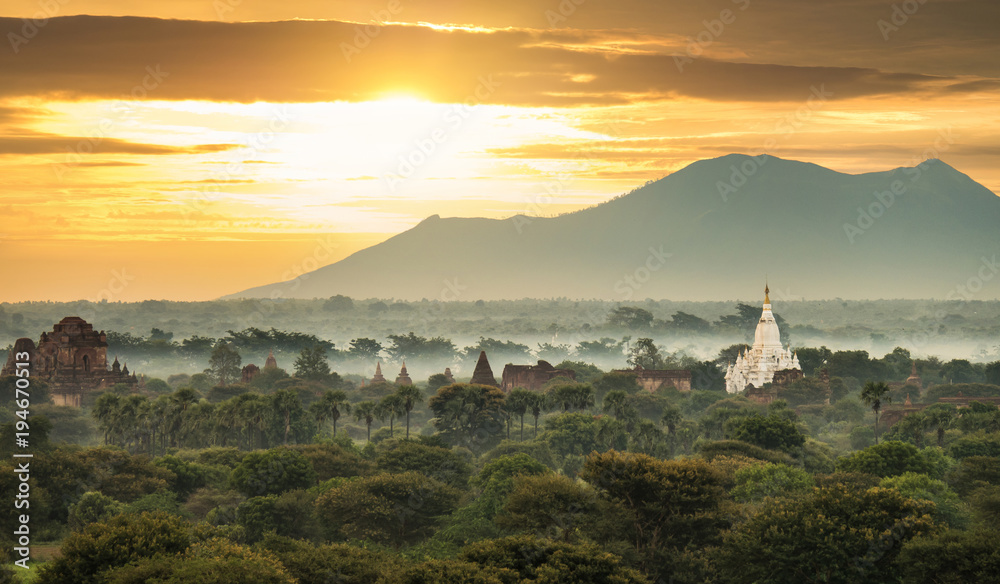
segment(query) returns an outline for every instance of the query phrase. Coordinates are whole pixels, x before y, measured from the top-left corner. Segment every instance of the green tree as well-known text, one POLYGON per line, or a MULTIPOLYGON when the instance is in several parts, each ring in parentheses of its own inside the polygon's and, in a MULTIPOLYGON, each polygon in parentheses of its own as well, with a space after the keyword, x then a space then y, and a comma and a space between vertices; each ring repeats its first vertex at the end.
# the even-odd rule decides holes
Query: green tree
POLYGON ((767 463, 747 466, 736 471, 734 475, 735 485, 731 492, 735 500, 742 502, 756 502, 768 497, 791 496, 807 492, 813 488, 814 482, 812 475, 801 469, 782 464, 767 463))
POLYGON ((348 355, 354 358, 370 361, 377 361, 380 357, 383 347, 378 341, 368 338, 358 338, 350 341, 348 351, 348 355))
POLYGON ((874 430, 876 445, 878 442, 878 423, 879 417, 883 404, 892 402, 889 395, 890 389, 886 383, 882 382, 868 382, 864 386, 860 395, 861 401, 869 408, 873 411, 875 418, 875 425, 874 430))
POLYGON ((302 410, 301 402, 297 394, 288 390, 278 390, 268 397, 271 406, 275 412, 279 414, 283 429, 283 444, 288 445, 288 436, 291 430, 293 414, 300 414, 302 410))
POLYGON ((671 405, 664 408, 661 417, 661 422, 666 428, 669 435, 674 437, 678 425, 683 419, 682 412, 675 406, 671 405))
POLYGON ((375 412, 380 421, 389 420, 390 438, 393 438, 394 426, 394 421, 398 418, 406 415, 405 403, 405 399, 396 392, 385 397, 378 402, 375 412))
POLYGON ((326 348, 321 345, 316 345, 311 348, 303 348, 294 363, 295 373, 296 377, 312 381, 324 382, 330 378, 331 371, 326 356, 326 348))
POLYGON ((883 478, 880 483, 881 487, 895 489, 905 496, 914 499, 929 501, 934 504, 932 516, 940 522, 954 528, 964 528, 969 520, 968 509, 958 496, 944 481, 933 479, 925 474, 907 472, 897 476, 883 478))
POLYGON ((955 407, 949 404, 932 404, 923 411, 927 427, 936 430, 937 447, 944 447, 944 442, 945 432, 955 420, 955 407))
POLYGON ((737 440, 741 440, 768 449, 777 449, 791 452, 805 444, 805 437, 792 421, 778 415, 771 414, 767 416, 756 415, 734 418, 726 423, 728 437, 737 440))
POLYGON ((531 404, 534 393, 522 388, 515 388, 510 391, 506 398, 506 405, 510 412, 519 418, 520 424, 520 441, 524 440, 523 432, 524 428, 524 418, 531 404))
POLYGON ((354 302, 350 297, 338 294, 330 297, 329 299, 324 302, 323 307, 324 310, 332 312, 346 312, 354 310, 354 302))
POLYGON ((501 362, 524 362, 531 358, 530 348, 526 345, 510 341, 501 341, 496 339, 480 337, 479 343, 473 346, 466 347, 463 351, 465 360, 476 360, 482 350, 493 358, 497 359, 501 362))
POLYGON ((400 575, 398 580, 400 584, 504 584, 492 571, 470 562, 446 559, 427 560, 427 561, 405 568, 400 575))
POLYGON ((96 491, 88 491, 82 495, 78 501, 69 506, 69 527, 74 530, 79 530, 91 524, 96 523, 123 512, 125 506, 121 503, 96 491))
POLYGON ((322 421, 329 419, 333 424, 333 436, 336 437, 337 433, 337 424, 343 413, 349 413, 351 408, 346 395, 343 391, 337 390, 326 390, 319 400, 309 407, 322 417, 322 421))
POLYGON ((340 537, 364 539, 393 546, 397 549, 404 544, 413 543, 430 534, 436 526, 438 518, 455 510, 460 492, 416 471, 395 474, 382 474, 354 479, 331 489, 319 496, 316 505, 320 517, 340 537))
POLYGON ((988 384, 1000 386, 1000 361, 995 361, 984 365, 984 375, 985 383, 988 384))
POLYGON ((550 388, 547 393, 548 400, 552 406, 561 407, 563 412, 567 412, 571 409, 581 410, 594 405, 594 397, 593 388, 588 384, 583 384, 578 383, 574 384, 557 385, 550 388))
POLYGON ((901 567, 903 584, 964 584, 972 582, 994 582, 1000 572, 1000 548, 996 545, 1000 537, 1000 531, 991 528, 972 531, 951 530, 914 537, 904 544, 899 554, 897 564, 901 567))
POLYGON ((241 357, 238 351, 229 344, 223 341, 219 341, 215 346, 211 354, 209 361, 209 368, 203 372, 213 376, 218 380, 219 385, 228 385, 232 382, 239 379, 241 371, 241 357))
POLYGON ((527 407, 528 412, 532 415, 533 421, 533 438, 537 438, 538 432, 538 422, 546 402, 545 395, 538 393, 532 393, 530 397, 526 397, 527 407))
POLYGON ((625 419, 630 420, 634 419, 637 415, 636 410, 629 401, 629 394, 620 390, 613 390, 605 394, 602 405, 602 410, 606 413, 612 414, 616 419, 621 420, 625 419))
POLYGON ((400 386, 396 391, 396 394, 402 402, 402 409, 405 413, 406 419, 406 438, 409 438, 410 432, 410 414, 416 406, 422 404, 424 396, 420 389, 411 385, 400 386))
POLYGON ((295 489, 304 489, 314 485, 316 478, 316 473, 308 459, 297 451, 284 447, 248 453, 233 470, 230 479, 231 486, 248 497, 276 494, 295 489))
POLYGON ((434 415, 433 423, 444 440, 450 444, 467 447, 476 452, 482 452, 491 448, 500 440, 504 426, 504 415, 502 410, 505 396, 501 390, 492 386, 469 384, 454 384, 440 388, 429 401, 429 406, 434 415))
POLYGON ((334 584, 338 582, 364 584, 374 584, 382 582, 392 573, 399 569, 399 560, 394 556, 387 553, 345 544, 328 544, 320 546, 314 546, 307 542, 280 536, 273 534, 268 534, 256 546, 274 553, 292 576, 298 579, 299 584, 334 584))
POLYGON ((678 311, 671 316, 670 327, 679 331, 702 332, 707 332, 711 329, 711 325, 708 321, 689 313, 678 311))
POLYGON ((531 535, 521 535, 504 538, 485 540, 473 543, 462 549, 459 559, 477 564, 490 573, 496 574, 504 584, 515 584, 530 582, 553 584, 644 584, 648 582, 642 574, 626 566, 619 557, 604 551, 593 543, 574 544, 535 537, 531 535))
POLYGON ((70 535, 62 542, 60 555, 40 569, 37 582, 44 584, 97 584, 105 581, 104 575, 112 569, 161 554, 171 555, 180 553, 187 549, 192 540, 183 519, 164 513, 143 513, 139 515, 115 515, 103 521, 93 523, 70 535))
POLYGON ((982 382, 984 378, 982 365, 974 365, 969 361, 965 359, 955 359, 942 365, 939 371, 939 376, 948 383, 978 383, 982 382))
POLYGON ((581 477, 596 488, 601 495, 626 510, 630 524, 630 536, 645 567, 649 568, 662 550, 681 550, 688 546, 704 546, 716 541, 725 521, 718 511, 725 494, 722 484, 723 477, 707 462, 695 459, 664 461, 642 454, 610 452, 600 454, 594 453, 587 457, 581 477))
MULTIPOLYGON (((610 337, 603 337, 598 340, 592 341, 580 341, 575 348, 576 355, 582 361, 593 362, 608 359, 619 359, 622 354, 622 343, 610 337)), ((556 368, 563 368, 563 364, 559 364, 556 368)), ((579 379, 579 370, 577 373, 579 379)))
POLYGON ((378 444, 375 462, 378 470, 394 473, 416 471, 459 490, 467 488, 472 469, 468 461, 454 450, 413 441, 402 441, 388 440, 378 444))
POLYGON ((648 329, 652 323, 653 315, 647 310, 641 308, 626 306, 621 306, 612 310, 608 316, 607 321, 609 325, 632 330, 648 329))
POLYGON ((416 335, 412 331, 407 335, 389 335, 388 337, 392 344, 386 351, 394 361, 402 361, 408 359, 447 360, 454 357, 456 353, 456 346, 449 340, 441 337, 427 338, 416 335))
POLYGON ((575 456, 584 456, 593 451, 602 451, 612 447, 625 448, 627 441, 624 424, 612 419, 606 418, 599 420, 588 414, 578 413, 565 413, 549 418, 546 422, 546 429, 538 439, 547 444, 553 453, 560 457, 575 456))
POLYGON ((354 407, 354 417, 356 421, 365 423, 367 430, 367 442, 371 442, 371 427, 373 423, 378 416, 378 403, 371 401, 357 403, 354 407))
POLYGON ((431 375, 428 379, 428 389, 431 391, 435 391, 441 387, 448 385, 452 383, 444 373, 438 373, 431 375))
POLYGON ((105 392, 98 397, 91 412, 98 424, 99 429, 103 432, 104 442, 105 445, 117 440, 118 433, 120 429, 119 424, 118 414, 121 404, 121 397, 116 394, 109 392, 105 392))
POLYGON ((511 486, 509 494, 505 497, 495 523, 507 529, 543 533, 554 539, 569 541, 578 538, 581 527, 593 522, 593 515, 598 512, 599 503, 596 492, 591 488, 568 477, 553 473, 536 472, 522 474, 510 478, 511 486))
POLYGON ((767 500, 745 521, 736 525, 725 537, 718 560, 719 567, 729 581, 767 584, 806 583, 851 584, 858 582, 898 582, 899 568, 895 560, 899 553, 900 543, 933 530, 928 504, 905 497, 895 490, 876 488, 861 491, 839 484, 816 489, 804 495, 767 500))
POLYGON ((664 358, 660 353, 659 349, 651 338, 639 338, 630 348, 627 362, 630 367, 641 367, 644 369, 664 369, 664 358))
POLYGON ((847 456, 839 458, 836 462, 836 469, 841 472, 854 472, 865 473, 881 477, 886 477, 899 475, 909 472, 924 473, 936 478, 941 478, 951 464, 946 462, 943 466, 936 463, 935 456, 931 453, 933 449, 919 449, 914 445, 898 441, 888 441, 854 452, 847 456))
POLYGON ((146 558, 109 572, 107 579, 108 584, 162 584, 186 582, 196 582, 200 584, 243 584, 251 582, 255 584, 299 584, 273 555, 219 537, 195 543, 182 554, 178 556, 159 555, 152 558, 146 558))
POLYGON ((956 468, 950 471, 947 477, 948 484, 962 497, 968 497, 975 489, 991 485, 1000 486, 1000 458, 984 456, 972 456, 961 459, 956 468))
POLYGON ((470 481, 473 486, 482 491, 475 504, 487 519, 493 519, 512 491, 517 477, 524 476, 545 474, 550 472, 547 467, 524 453, 500 456, 484 464, 479 474, 470 481))

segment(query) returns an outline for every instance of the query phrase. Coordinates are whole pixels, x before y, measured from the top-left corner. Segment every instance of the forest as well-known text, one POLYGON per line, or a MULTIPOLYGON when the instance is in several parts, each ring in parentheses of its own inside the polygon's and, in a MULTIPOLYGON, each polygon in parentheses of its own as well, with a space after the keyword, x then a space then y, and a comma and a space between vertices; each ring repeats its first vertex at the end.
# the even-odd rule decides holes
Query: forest
MULTIPOLYGON (((208 327, 180 338, 182 326, 151 326, 148 333, 106 326, 110 351, 161 375, 144 375, 137 391, 123 384, 86 396, 81 408, 55 405, 43 381, 32 382, 30 416, 18 426, 15 376, 0 379, 0 440, 0 484, 4 493, 16 493, 21 478, 12 457, 16 432, 31 428, 30 509, 3 508, 4 525, 17 525, 22 514, 30 515, 32 555, 28 571, 16 565, 16 534, 5 531, 0 581, 53 584, 98 583, 588 583, 996 582, 1000 571, 1000 422, 1000 359, 941 357, 896 346, 878 355, 861 348, 795 345, 805 377, 775 389, 775 401, 765 404, 724 392, 724 368, 746 344, 760 309, 738 303, 711 321, 679 309, 662 319, 648 305, 612 306, 595 329, 573 344, 528 346, 517 338, 484 335, 464 348, 434 329, 332 338, 314 331, 255 326, 218 332, 208 327), (537 391, 470 384, 471 365, 481 349, 489 354, 498 381, 503 363, 546 358, 576 376, 553 378, 537 391), (690 368, 693 390, 642 390, 628 368, 690 368), (689 353, 668 340, 707 325, 715 335, 725 326, 732 342, 709 355, 689 353), (241 380, 250 358, 260 365, 271 350, 279 363, 241 380), (412 386, 390 383, 403 359, 414 374, 412 386), (372 383, 363 371, 381 360, 388 382, 372 383), (905 404, 913 410, 890 428, 882 418, 905 404), (432 362, 419 377, 410 363, 432 362), (968 406, 938 401, 961 395, 968 406), (920 380, 904 384, 915 368, 920 380), (455 379, 443 374, 451 362, 455 379)), ((39 306, 19 307, 19 325, 45 330, 39 306)))

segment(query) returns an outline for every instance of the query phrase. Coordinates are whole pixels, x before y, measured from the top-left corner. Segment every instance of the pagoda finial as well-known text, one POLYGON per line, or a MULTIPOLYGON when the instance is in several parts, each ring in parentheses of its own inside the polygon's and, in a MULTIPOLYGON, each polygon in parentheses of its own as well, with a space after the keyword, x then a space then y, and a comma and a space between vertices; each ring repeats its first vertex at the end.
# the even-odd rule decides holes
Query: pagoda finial
POLYGON ((766 281, 765 288, 765 299, 764 303, 766 304, 770 304, 769 295, 769 288, 767 283, 766 281))

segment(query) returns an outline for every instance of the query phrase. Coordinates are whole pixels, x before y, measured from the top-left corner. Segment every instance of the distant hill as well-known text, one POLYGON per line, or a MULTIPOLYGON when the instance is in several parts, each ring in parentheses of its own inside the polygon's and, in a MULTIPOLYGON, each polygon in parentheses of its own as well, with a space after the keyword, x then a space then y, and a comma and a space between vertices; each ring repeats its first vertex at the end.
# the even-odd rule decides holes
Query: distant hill
POLYGON ((694 163, 669 176, 593 208, 551 218, 515 217, 504 219, 430 217, 409 230, 291 282, 271 284, 239 292, 225 298, 265 297, 308 298, 341 294, 357 298, 440 299, 567 298, 714 300, 757 296, 766 274, 780 297, 875 299, 964 297, 958 287, 979 277, 984 284, 971 298, 983 299, 1000 297, 1000 278, 992 259, 1000 254, 1000 197, 940 160, 928 160, 920 166, 851 176, 812 164, 771 157, 734 154, 694 163))

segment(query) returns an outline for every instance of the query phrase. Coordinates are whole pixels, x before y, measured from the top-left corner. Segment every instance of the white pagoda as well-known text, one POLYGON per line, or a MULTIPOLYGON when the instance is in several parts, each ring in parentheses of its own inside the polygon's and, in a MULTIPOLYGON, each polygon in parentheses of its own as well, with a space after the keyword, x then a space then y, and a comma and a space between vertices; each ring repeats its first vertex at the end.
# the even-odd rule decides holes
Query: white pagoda
POLYGON ((775 372, 788 369, 801 370, 797 355, 792 353, 789 349, 782 346, 778 327, 773 315, 769 298, 769 288, 765 285, 765 296, 762 313, 756 328, 753 346, 741 352, 735 363, 730 363, 725 377, 727 392, 733 394, 741 392, 749 385, 759 388, 773 380, 775 372))

